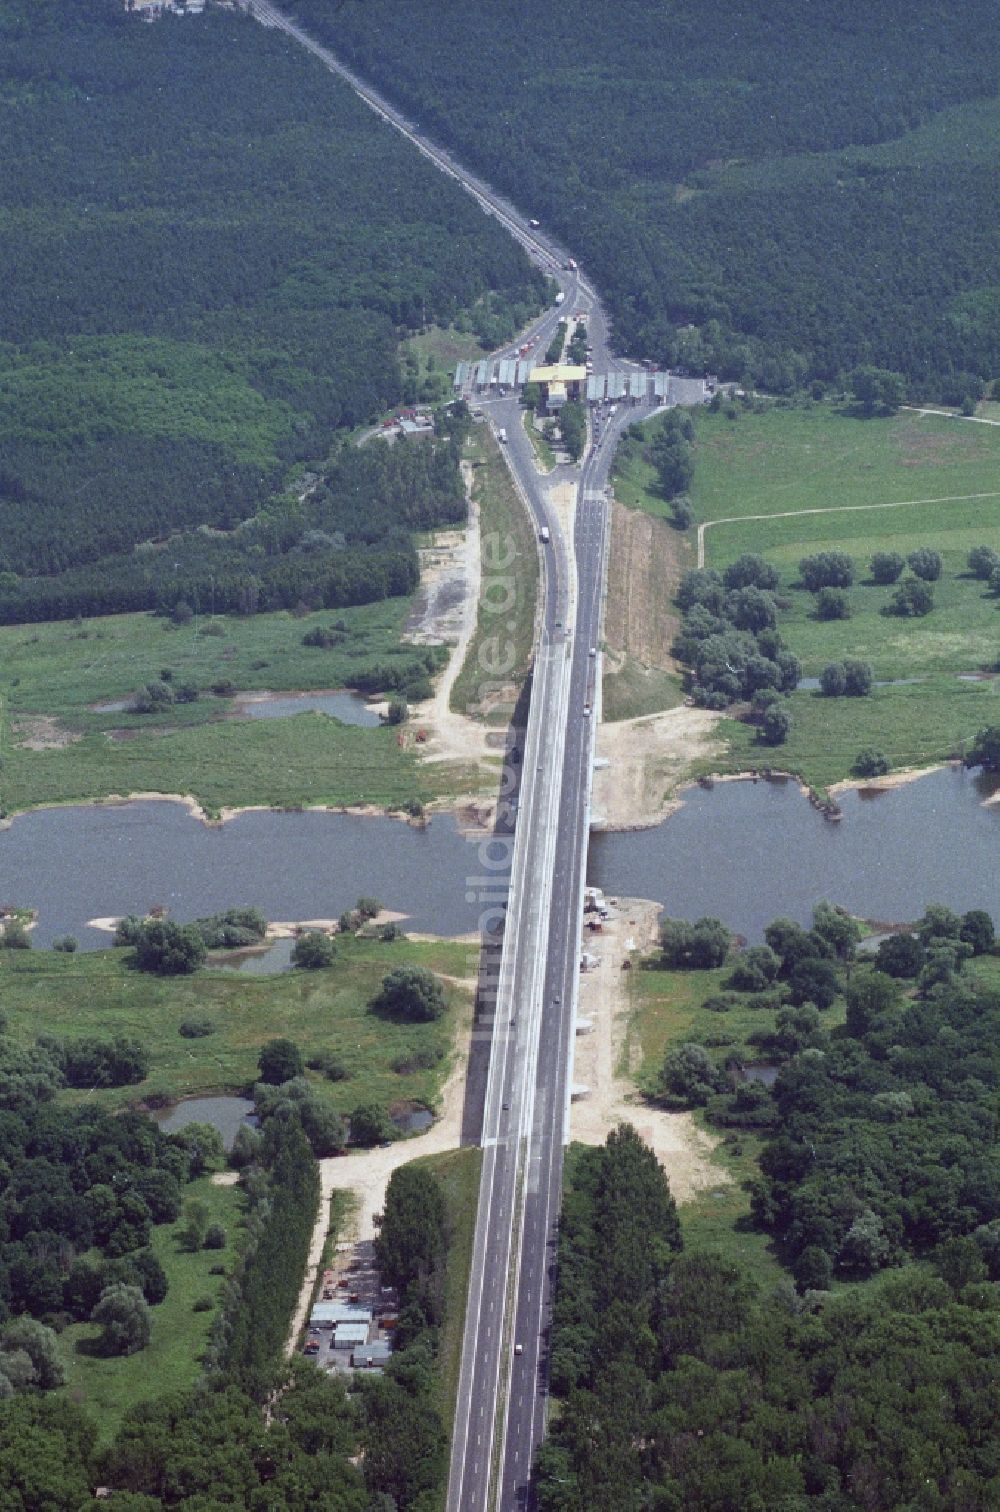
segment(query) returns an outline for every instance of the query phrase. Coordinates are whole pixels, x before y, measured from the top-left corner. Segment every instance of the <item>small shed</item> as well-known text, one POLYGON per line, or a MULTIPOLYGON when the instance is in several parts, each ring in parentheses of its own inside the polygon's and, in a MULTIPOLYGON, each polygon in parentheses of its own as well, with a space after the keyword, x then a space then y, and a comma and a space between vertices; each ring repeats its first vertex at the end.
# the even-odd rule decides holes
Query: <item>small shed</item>
POLYGON ((388 1361, 391 1355, 391 1344, 385 1340, 376 1340, 352 1351, 351 1363, 356 1368, 367 1369, 380 1368, 388 1361))
POLYGON ((367 1344, 369 1325, 365 1323, 342 1323, 337 1325, 334 1332, 333 1348, 338 1349, 358 1349, 367 1344))

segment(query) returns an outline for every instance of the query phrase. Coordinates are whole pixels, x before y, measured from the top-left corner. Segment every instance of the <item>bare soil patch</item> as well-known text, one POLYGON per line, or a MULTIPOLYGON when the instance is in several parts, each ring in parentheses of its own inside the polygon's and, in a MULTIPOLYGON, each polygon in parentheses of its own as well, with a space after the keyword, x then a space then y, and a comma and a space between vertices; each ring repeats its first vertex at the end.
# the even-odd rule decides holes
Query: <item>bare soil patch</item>
POLYGON ((600 725, 597 742, 598 758, 608 762, 594 773, 593 812, 608 829, 641 828, 659 823, 678 803, 673 794, 687 776, 693 762, 722 750, 713 733, 721 716, 714 712, 682 705, 661 714, 600 725))
POLYGON ((670 651, 680 623, 672 601, 685 565, 680 537, 666 522, 644 512, 627 508, 617 502, 613 503, 604 639, 613 658, 629 656, 647 667, 676 672, 677 664, 670 651))
POLYGON ((36 751, 62 749, 82 739, 82 733, 67 729, 53 716, 36 715, 16 717, 11 723, 11 732, 15 744, 23 748, 36 751))
POLYGON ((691 1113, 671 1113, 653 1107, 638 1094, 623 1065, 631 1005, 629 987, 633 973, 622 966, 655 943, 659 905, 645 900, 617 899, 599 934, 587 934, 587 950, 598 957, 598 965, 581 976, 579 1014, 593 1026, 589 1033, 576 1036, 573 1083, 587 1087, 587 1093, 572 1104, 571 1137, 586 1144, 601 1144, 616 1125, 628 1121, 652 1148, 665 1168, 675 1200, 682 1203, 708 1187, 718 1187, 730 1178, 710 1160, 717 1141, 698 1128, 691 1113))

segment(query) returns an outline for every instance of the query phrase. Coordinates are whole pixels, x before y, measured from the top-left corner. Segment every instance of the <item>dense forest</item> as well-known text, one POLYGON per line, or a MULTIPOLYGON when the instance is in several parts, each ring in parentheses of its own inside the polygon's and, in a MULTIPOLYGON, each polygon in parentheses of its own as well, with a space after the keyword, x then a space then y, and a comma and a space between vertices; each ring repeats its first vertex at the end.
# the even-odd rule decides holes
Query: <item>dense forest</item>
POLYGON ((229 612, 248 614, 278 609, 343 607, 411 593, 420 579, 413 532, 461 522, 467 513, 456 434, 391 445, 378 439, 362 449, 344 445, 318 475, 306 496, 278 495, 230 532, 203 526, 169 535, 165 540, 99 556, 46 577, 0 574, 0 624, 147 610, 177 614, 229 612))
POLYGON ((625 0, 611 8, 580 0, 542 10, 517 0, 473 7, 460 0, 419 0, 403 9, 393 0, 343 5, 334 0, 289 0, 290 8, 444 143, 454 147, 576 251, 607 300, 623 350, 784 389, 806 376, 827 380, 868 361, 904 372, 914 394, 939 395, 964 373, 989 378, 1000 372, 1000 299, 994 274, 1000 252, 1000 231, 994 211, 1000 184, 1000 110, 996 97, 997 8, 988 0, 945 9, 933 0, 888 0, 876 7, 854 0, 757 0, 741 6, 625 0))
POLYGON ((765 1296, 726 1254, 682 1248, 683 1233, 662 1170, 629 1127, 572 1159, 562 1219, 551 1369, 561 1408, 540 1458, 542 1512, 636 1512, 648 1508, 724 1512, 734 1507, 876 1512, 919 1508, 985 1512, 1000 1498, 1000 1469, 993 1426, 1000 1397, 1000 1176, 996 1138, 1000 994, 971 963, 995 949, 990 916, 932 905, 913 930, 887 936, 869 961, 858 958, 856 921, 825 902, 817 906, 812 929, 775 919, 763 945, 739 952, 719 920, 664 921, 661 964, 685 971, 729 967, 711 1006, 724 1028, 710 1043, 674 1044, 663 1059, 658 1095, 670 1108, 700 1106, 733 1144, 753 1130, 763 1138, 749 1222, 768 1233, 790 1276, 765 1296), (725 1015, 741 1008, 760 1009, 762 1026, 751 1042, 780 1068, 773 1086, 740 1079, 741 1056, 726 1049, 725 1015), (846 1022, 830 1030, 823 1017, 842 995, 846 1022))
POLYGON ((0 567, 9 593, 17 576, 60 574, 100 562, 96 571, 70 583, 71 596, 120 578, 130 607, 150 562, 126 563, 133 546, 206 526, 230 529, 251 517, 294 462, 326 456, 332 435, 415 395, 396 358, 399 337, 467 311, 491 342, 512 331, 539 303, 543 283, 516 244, 298 47, 231 10, 144 25, 115 0, 4 0, 0 13, 4 45, 0 110, 6 165, 0 188, 0 254, 7 274, 0 318, 0 567))
MULTIPOLYGON (((115 1436, 59 1394, 67 1378, 57 1336, 75 1321, 101 1324, 101 1334, 76 1346, 108 1358, 141 1352, 150 1340, 150 1313, 168 1294, 168 1276, 149 1243, 154 1226, 182 1221, 174 1231, 180 1248, 223 1248, 226 1234, 205 1221, 204 1204, 184 1198, 187 1184, 224 1160, 218 1132, 198 1123, 166 1136, 144 1111, 111 1116, 96 1105, 72 1106, 60 1095, 66 1086, 85 1085, 70 1072, 89 1042, 43 1040, 22 1049, 0 1033, 0 1121, 4 1154, 0 1217, 0 1502, 8 1512, 77 1512, 101 1484, 115 1504, 131 1508, 231 1506, 287 1512, 369 1512, 382 1507, 428 1512, 439 1505, 447 1467, 447 1435, 438 1410, 435 1367, 450 1236, 443 1190, 434 1174, 411 1165, 393 1173, 377 1248, 383 1276, 398 1291, 400 1310, 395 1352, 386 1370, 342 1384, 304 1362, 290 1367, 282 1356, 321 1197, 310 1138, 308 1084, 295 1080, 271 1087, 260 1130, 241 1129, 229 1161, 238 1171, 245 1205, 237 1258, 225 1276, 198 1383, 191 1391, 158 1396, 156 1380, 148 1381, 149 1398, 132 1404, 115 1436)), ((125 1055, 131 1042, 112 1041, 121 1082, 141 1079, 125 1055)))

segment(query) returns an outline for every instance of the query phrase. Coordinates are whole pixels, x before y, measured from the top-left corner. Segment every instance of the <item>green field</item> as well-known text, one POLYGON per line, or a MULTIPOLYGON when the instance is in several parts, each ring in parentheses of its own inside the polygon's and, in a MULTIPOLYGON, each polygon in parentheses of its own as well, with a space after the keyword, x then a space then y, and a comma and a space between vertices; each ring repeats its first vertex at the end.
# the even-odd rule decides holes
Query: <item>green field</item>
POLYGON ((534 423, 534 414, 526 409, 522 414, 522 422, 534 452, 536 461, 544 474, 552 471, 556 465, 556 456, 548 441, 534 423))
POLYGON ((634 658, 626 657, 620 669, 604 675, 602 682, 602 720, 609 722, 630 719, 667 710, 681 704, 684 696, 679 676, 656 668, 645 667, 634 658))
POLYGON ((147 1100, 169 1100, 215 1090, 237 1090, 254 1083, 260 1045, 274 1037, 290 1037, 307 1056, 322 1050, 335 1054, 348 1071, 348 1078, 333 1084, 317 1073, 308 1073, 318 1093, 342 1114, 370 1099, 389 1105, 409 1099, 433 1107, 449 1067, 457 1030, 469 1015, 470 993, 464 985, 477 966, 475 947, 457 942, 386 942, 343 937, 332 969, 253 977, 230 971, 204 970, 188 977, 159 978, 130 969, 123 950, 80 953, 69 957, 53 951, 0 952, 0 991, 12 1036, 28 1045, 41 1033, 69 1036, 121 1034, 141 1039, 153 1057, 149 1076, 141 1084, 95 1094, 110 1108, 147 1100), (419 964, 447 977, 448 1013, 438 1022, 414 1025, 389 1022, 366 1011, 386 972, 401 964, 419 964), (393 1070, 393 1063, 418 1051, 441 1053, 433 1068, 406 1073, 393 1070), (193 1040, 181 1037, 178 1026, 187 1017, 208 1018, 217 1027, 210 1036, 193 1040))
POLYGON ((0 799, 7 813, 47 803, 68 802, 143 791, 190 793, 211 813, 225 806, 377 803, 395 807, 461 791, 470 773, 447 762, 425 767, 398 745, 394 729, 349 727, 323 715, 308 713, 279 721, 236 719, 232 699, 206 691, 224 678, 241 692, 340 688, 360 666, 412 659, 413 649, 400 643, 410 600, 398 599, 367 606, 299 617, 288 613, 200 620, 184 627, 145 613, 108 617, 80 624, 60 623, 0 628, 0 752, 0 799), (96 711, 92 705, 124 700, 166 670, 175 684, 190 683, 202 690, 197 702, 171 705, 154 715, 96 711), (343 642, 329 649, 303 646, 303 636, 312 626, 328 627, 334 620, 345 627, 343 642), (46 749, 30 749, 27 740, 46 744, 46 749))
MULTIPOLYGON (((819 789, 848 777, 858 752, 869 744, 883 750, 895 768, 932 764, 959 751, 979 728, 1000 718, 995 684, 961 681, 960 676, 992 667, 1000 656, 1000 600, 965 570, 969 548, 984 543, 1000 550, 1000 428, 904 412, 890 419, 862 420, 822 404, 805 408, 770 408, 761 413, 739 412, 738 420, 708 413, 698 415, 696 471, 692 491, 696 520, 709 523, 704 535, 706 566, 721 569, 745 551, 760 553, 781 571, 779 629, 808 677, 817 677, 827 663, 853 656, 871 663, 876 681, 918 680, 909 685, 876 688, 868 699, 832 699, 801 689, 790 701, 795 728, 779 748, 761 747, 752 728, 727 721, 728 753, 706 764, 713 771, 735 771, 766 764, 795 772, 819 789), (925 618, 905 619, 884 613, 895 589, 872 584, 867 563, 876 550, 906 554, 927 545, 943 556, 943 577, 934 585, 935 607, 925 618), (849 592, 850 619, 824 622, 815 618, 813 596, 796 586, 800 558, 824 550, 845 551, 856 561, 856 582, 849 592)), ((633 457, 626 469, 623 497, 655 513, 663 513, 647 464, 633 457)))
POLYGON ((222 1223, 227 1233, 226 1249, 187 1252, 180 1248, 176 1236, 183 1222, 154 1226, 150 1245, 166 1272, 169 1290, 163 1302, 151 1308, 152 1331, 149 1346, 133 1356, 105 1358, 87 1351, 100 1332, 90 1323, 71 1324, 59 1336, 60 1353, 66 1370, 66 1393, 72 1401, 86 1409, 99 1426, 102 1442, 112 1439, 127 1408, 150 1397, 151 1390, 164 1393, 189 1389, 200 1372, 200 1358, 214 1315, 214 1308, 195 1312, 194 1303, 203 1297, 217 1301, 224 1277, 209 1275, 212 1266, 223 1265, 230 1270, 238 1244, 243 1198, 236 1186, 216 1186, 207 1177, 183 1187, 184 1200, 198 1199, 209 1209, 209 1221, 222 1223))
MULTIPOLYGON (((488 701, 491 689, 499 687, 514 702, 530 669, 533 651, 535 609, 538 591, 538 549, 533 527, 517 493, 498 446, 484 425, 473 429, 469 452, 475 472, 473 495, 480 508, 482 579, 477 625, 462 668, 451 690, 450 706, 456 713, 475 714, 484 698, 488 701)), ((507 724, 511 713, 501 705, 484 715, 491 722, 507 724)))
MULTIPOLYGON (((697 417, 696 467, 691 493, 697 521, 844 505, 858 505, 991 492, 1000 500, 1000 428, 904 411, 889 419, 861 419, 824 403, 806 408, 768 408, 761 413, 739 412, 736 420, 702 411, 697 417)), ((707 532, 712 552, 722 551, 726 527, 707 532)), ((795 540, 795 522, 787 522, 795 540)))

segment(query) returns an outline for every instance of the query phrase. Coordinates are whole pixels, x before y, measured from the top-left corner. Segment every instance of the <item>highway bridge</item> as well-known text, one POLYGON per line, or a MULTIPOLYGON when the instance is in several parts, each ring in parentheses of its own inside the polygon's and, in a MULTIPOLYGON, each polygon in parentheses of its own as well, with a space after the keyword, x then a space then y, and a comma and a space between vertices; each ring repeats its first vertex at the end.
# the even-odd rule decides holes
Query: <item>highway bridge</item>
POLYGON ((600 706, 600 625, 609 525, 608 474, 616 440, 626 425, 666 404, 704 400, 705 380, 665 375, 661 384, 637 364, 614 360, 608 346, 608 320, 592 287, 561 246, 421 133, 420 129, 268 0, 252 0, 250 10, 263 24, 287 31, 351 86, 366 104, 496 217, 557 284, 564 299, 530 325, 510 349, 496 354, 477 393, 488 422, 508 435, 504 451, 521 495, 539 531, 547 525, 551 541, 540 550, 542 595, 527 728, 517 759, 521 775, 505 933, 498 978, 482 1134, 483 1160, 448 1490, 448 1512, 508 1512, 530 1506, 532 1460, 545 1432, 548 1400, 548 1346, 564 1145, 567 1140, 595 726, 600 706), (518 362, 525 342, 544 352, 566 310, 586 315, 594 371, 602 375, 604 408, 591 410, 589 443, 580 467, 560 467, 544 481, 538 473, 516 395, 499 381, 500 364, 518 362), (576 500, 571 533, 565 533, 549 501, 551 483, 571 482, 576 500), (612 382, 632 403, 607 404, 612 382))

